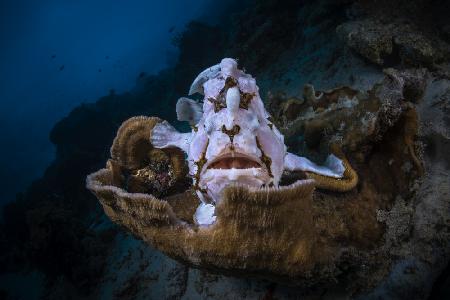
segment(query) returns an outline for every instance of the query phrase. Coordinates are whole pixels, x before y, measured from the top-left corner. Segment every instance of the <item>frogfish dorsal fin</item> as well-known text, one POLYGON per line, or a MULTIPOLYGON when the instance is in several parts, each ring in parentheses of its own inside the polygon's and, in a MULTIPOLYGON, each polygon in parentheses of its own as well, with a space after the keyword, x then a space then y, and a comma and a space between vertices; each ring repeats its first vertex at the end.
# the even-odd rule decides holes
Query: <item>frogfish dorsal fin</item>
POLYGON ((203 89, 203 84, 207 81, 213 78, 217 75, 218 75, 221 69, 219 64, 218 64, 204 70, 196 77, 191 85, 189 92, 189 95, 192 95, 196 93, 204 94, 203 89))

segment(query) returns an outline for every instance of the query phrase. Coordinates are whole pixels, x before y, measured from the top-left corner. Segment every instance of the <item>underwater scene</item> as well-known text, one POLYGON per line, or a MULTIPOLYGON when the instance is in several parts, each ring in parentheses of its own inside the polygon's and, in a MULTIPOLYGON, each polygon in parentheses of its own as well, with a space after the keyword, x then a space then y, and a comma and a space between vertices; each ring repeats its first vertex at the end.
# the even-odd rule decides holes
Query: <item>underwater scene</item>
POLYGON ((450 299, 450 0, 329 0, 307 1, 245 0, 87 1, 1 1, 0 118, 3 133, 0 160, 0 299, 399 299, 450 299))

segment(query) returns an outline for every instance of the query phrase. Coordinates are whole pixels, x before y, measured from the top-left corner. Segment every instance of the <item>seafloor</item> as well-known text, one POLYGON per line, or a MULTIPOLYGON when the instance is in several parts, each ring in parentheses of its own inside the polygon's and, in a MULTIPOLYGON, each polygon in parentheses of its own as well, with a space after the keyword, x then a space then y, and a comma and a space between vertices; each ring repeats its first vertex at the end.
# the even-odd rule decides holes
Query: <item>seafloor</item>
MULTIPOLYGON (((5 206, 0 235, 0 299, 32 298, 59 299, 348 299, 444 299, 449 297, 450 221, 450 36, 449 1, 293 1, 255 1, 245 5, 233 4, 215 26, 193 21, 177 39, 180 55, 175 66, 154 76, 139 75, 133 90, 123 94, 112 93, 91 104, 81 105, 53 127, 50 138, 57 148, 56 158, 41 178, 37 180, 13 202, 5 206), (392 204, 376 214, 383 230, 380 243, 389 250, 385 258, 393 264, 386 276, 367 272, 367 285, 354 288, 337 280, 336 284, 311 288, 293 287, 260 279, 223 276, 188 267, 171 259, 112 223, 105 215, 97 200, 85 187, 85 176, 103 167, 110 155, 109 149, 120 124, 130 117, 140 115, 157 116, 174 124, 181 130, 190 130, 187 126, 176 121, 175 105, 178 98, 186 95, 191 82, 201 70, 218 62, 224 57, 238 58, 240 66, 256 77, 262 98, 273 112, 278 112, 289 138, 288 145, 297 151, 308 151, 302 136, 291 130, 298 115, 291 116, 294 106, 309 97, 304 91, 305 84, 312 84, 316 90, 327 91, 344 85, 365 93, 387 78, 403 85, 402 94, 411 109, 418 113, 417 132, 405 153, 420 160, 420 175, 411 186, 401 188, 408 191, 398 196, 392 204)), ((397 162, 403 176, 409 176, 415 166, 410 163, 397 162)), ((399 86, 383 85, 386 96, 395 98, 399 86)), ((330 133, 313 130, 309 138, 323 137, 330 133)))

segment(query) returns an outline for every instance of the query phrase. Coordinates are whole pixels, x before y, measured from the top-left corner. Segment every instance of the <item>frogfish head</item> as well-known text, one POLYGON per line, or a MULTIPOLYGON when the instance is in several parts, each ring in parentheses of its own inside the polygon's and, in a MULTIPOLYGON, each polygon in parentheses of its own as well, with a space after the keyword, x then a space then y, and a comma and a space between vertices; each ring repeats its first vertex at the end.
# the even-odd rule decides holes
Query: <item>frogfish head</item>
POLYGON ((286 150, 283 136, 271 121, 260 97, 255 79, 250 75, 237 68, 237 63, 234 59, 224 58, 218 66, 211 67, 212 72, 207 77, 202 86, 204 95, 203 114, 195 127, 188 154, 188 160, 190 171, 194 178, 194 184, 198 194, 202 201, 216 203, 221 199, 223 190, 230 185, 244 185, 256 188, 267 186, 277 186, 282 175, 286 150))

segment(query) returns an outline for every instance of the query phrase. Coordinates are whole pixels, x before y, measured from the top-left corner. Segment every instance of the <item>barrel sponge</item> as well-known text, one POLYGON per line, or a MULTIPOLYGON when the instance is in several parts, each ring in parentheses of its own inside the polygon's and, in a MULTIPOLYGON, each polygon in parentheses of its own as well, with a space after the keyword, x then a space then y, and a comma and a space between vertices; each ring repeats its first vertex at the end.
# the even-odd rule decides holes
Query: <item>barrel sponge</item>
POLYGON ((107 215, 115 222, 127 228, 135 235, 159 249, 169 256, 194 266, 226 273, 233 272, 243 272, 264 278, 275 280, 299 278, 309 273, 321 258, 316 257, 323 252, 315 250, 316 236, 312 218, 312 195, 315 186, 313 180, 302 180, 282 188, 267 188, 258 190, 243 186, 231 186, 226 189, 224 198, 216 208, 217 222, 209 227, 199 227, 184 216, 185 208, 177 207, 182 203, 195 208, 199 204, 195 194, 190 190, 161 199, 148 194, 130 193, 119 187, 113 186, 112 169, 104 168, 88 176, 87 186, 99 199, 107 215))

